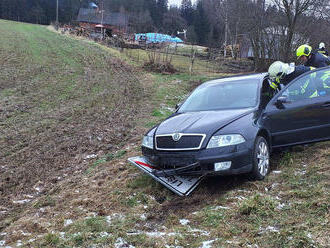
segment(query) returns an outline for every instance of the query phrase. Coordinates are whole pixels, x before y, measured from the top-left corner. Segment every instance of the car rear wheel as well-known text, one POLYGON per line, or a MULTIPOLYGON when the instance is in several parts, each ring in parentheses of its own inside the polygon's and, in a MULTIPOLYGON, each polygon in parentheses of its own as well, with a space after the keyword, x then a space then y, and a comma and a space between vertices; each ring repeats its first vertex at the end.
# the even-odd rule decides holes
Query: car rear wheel
POLYGON ((269 146, 267 141, 264 137, 258 136, 256 139, 254 146, 253 155, 253 168, 251 174, 253 178, 259 180, 263 180, 268 173, 270 169, 270 157, 269 146))

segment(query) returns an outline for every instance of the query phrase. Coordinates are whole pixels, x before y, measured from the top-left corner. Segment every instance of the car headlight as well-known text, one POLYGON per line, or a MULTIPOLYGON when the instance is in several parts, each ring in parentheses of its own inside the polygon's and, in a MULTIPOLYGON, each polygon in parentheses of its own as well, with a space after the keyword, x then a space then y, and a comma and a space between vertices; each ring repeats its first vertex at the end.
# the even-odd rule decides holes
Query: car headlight
POLYGON ((212 136, 207 146, 207 148, 212 148, 228 146, 232 145, 236 145, 242 143, 246 141, 242 135, 236 134, 230 134, 228 135, 220 135, 212 136))
POLYGON ((142 146, 152 149, 153 149, 153 136, 145 136, 143 137, 142 146))

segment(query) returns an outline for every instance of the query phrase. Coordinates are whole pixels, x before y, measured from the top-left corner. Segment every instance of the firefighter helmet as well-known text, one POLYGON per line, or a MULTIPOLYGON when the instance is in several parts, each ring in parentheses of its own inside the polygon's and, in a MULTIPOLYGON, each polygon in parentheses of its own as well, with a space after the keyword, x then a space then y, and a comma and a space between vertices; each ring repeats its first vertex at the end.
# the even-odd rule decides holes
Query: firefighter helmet
POLYGON ((298 58, 302 56, 309 56, 311 54, 312 48, 312 47, 306 44, 299 46, 297 50, 296 49, 296 54, 298 58))
POLYGON ((283 78, 284 76, 289 74, 293 72, 295 67, 293 63, 292 66, 286 63, 280 62, 282 61, 275 61, 275 62, 271 64, 268 70, 269 76, 271 80, 274 80, 283 78))

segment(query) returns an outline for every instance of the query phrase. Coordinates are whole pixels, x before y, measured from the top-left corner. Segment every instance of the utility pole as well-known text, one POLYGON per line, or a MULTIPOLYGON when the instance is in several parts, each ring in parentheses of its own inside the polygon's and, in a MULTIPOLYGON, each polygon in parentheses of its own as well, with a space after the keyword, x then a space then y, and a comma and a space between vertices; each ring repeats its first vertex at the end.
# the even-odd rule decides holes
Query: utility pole
POLYGON ((58 29, 58 23, 59 25, 58 20, 58 0, 57 0, 56 5, 56 29, 58 29))
POLYGON ((104 32, 103 25, 104 11, 104 1, 102 0, 102 4, 101 15, 101 28, 102 40, 104 37, 104 32))
POLYGON ((227 54, 226 50, 227 44, 228 23, 228 1, 226 1, 225 6, 225 34, 224 49, 224 59, 225 59, 227 54))

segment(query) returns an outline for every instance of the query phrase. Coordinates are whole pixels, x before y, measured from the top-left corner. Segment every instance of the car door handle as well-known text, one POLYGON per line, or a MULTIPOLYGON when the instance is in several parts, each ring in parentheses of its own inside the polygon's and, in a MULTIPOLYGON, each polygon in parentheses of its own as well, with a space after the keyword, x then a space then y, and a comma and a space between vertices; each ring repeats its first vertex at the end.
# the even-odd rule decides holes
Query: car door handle
POLYGON ((321 106, 325 108, 330 107, 330 102, 325 102, 325 103, 321 105, 321 106))

